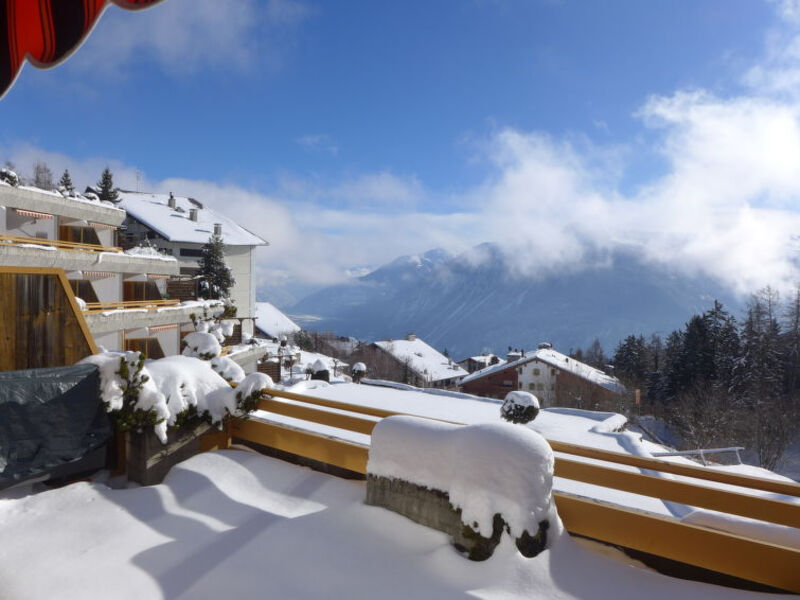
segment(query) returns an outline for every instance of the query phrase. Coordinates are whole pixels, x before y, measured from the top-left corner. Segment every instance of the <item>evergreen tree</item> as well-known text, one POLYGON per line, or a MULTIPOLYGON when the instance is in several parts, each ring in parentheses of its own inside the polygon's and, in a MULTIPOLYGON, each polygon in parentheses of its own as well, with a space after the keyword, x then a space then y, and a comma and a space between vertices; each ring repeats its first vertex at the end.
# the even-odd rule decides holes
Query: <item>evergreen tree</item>
POLYGON ((615 374, 618 378, 632 387, 642 389, 647 379, 648 370, 646 346, 643 335, 638 336, 628 335, 618 346, 615 352, 613 361, 615 370, 615 374))
POLYGON ((224 258, 224 246, 222 236, 214 234, 202 248, 202 255, 199 261, 200 270, 199 274, 200 282, 200 296, 206 299, 219 299, 228 297, 230 289, 235 282, 230 269, 226 265, 224 258))
POLYGON ((100 179, 97 183, 99 190, 98 196, 100 200, 116 202, 119 198, 118 192, 114 185, 113 178, 113 174, 107 166, 103 172, 100 179))
POLYGON ((59 182, 59 187, 63 187, 67 192, 72 193, 76 190, 75 189, 68 170, 65 169, 64 173, 63 173, 59 182))
POLYGON ((752 297, 742 332, 742 368, 738 382, 746 410, 747 421, 743 424, 746 428, 752 445, 758 456, 759 465, 772 470, 783 453, 791 438, 793 424, 791 419, 792 405, 783 391, 783 365, 780 342, 781 332, 775 313, 778 298, 769 287, 752 297))

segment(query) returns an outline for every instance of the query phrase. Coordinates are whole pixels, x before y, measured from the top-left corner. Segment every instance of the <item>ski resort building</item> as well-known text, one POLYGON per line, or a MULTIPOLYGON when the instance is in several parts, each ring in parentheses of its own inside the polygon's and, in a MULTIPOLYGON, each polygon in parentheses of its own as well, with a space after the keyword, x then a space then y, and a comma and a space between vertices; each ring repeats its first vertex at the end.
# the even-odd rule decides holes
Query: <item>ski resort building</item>
POLYGON ((413 334, 409 334, 404 340, 391 340, 374 342, 373 346, 377 351, 391 358, 397 365, 401 374, 402 382, 419 387, 428 387, 445 388, 452 387, 457 383, 458 379, 468 374, 463 368, 436 350, 413 334))
POLYGON ((237 315, 242 321, 241 333, 251 337, 254 333, 253 322, 255 311, 254 251, 257 246, 269 245, 266 241, 242 227, 231 219, 209 208, 195 198, 179 197, 171 194, 154 194, 120 190, 118 207, 125 210, 124 231, 120 237, 120 243, 123 248, 130 248, 148 242, 160 251, 176 260, 179 274, 190 284, 189 294, 193 295, 191 288, 192 278, 199 270, 198 264, 202 247, 214 233, 221 236, 225 246, 225 262, 232 272, 235 283, 229 294, 237 308, 237 315))
POLYGON ((561 405, 566 406, 595 406, 604 401, 614 400, 627 391, 619 380, 601 371, 554 350, 550 344, 542 343, 536 351, 524 353, 517 351, 510 352, 506 362, 474 372, 460 380, 460 390, 466 393, 500 399, 504 398, 509 391, 521 390, 534 393, 545 406, 561 405))

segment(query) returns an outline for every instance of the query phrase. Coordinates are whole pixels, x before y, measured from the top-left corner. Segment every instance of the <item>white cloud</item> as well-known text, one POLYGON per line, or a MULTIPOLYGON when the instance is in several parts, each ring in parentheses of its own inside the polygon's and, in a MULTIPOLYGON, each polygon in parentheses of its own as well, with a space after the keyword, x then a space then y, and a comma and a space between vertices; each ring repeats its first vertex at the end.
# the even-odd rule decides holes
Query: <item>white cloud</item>
POLYGON ((127 11, 112 5, 105 12, 84 45, 68 63, 69 68, 92 72, 96 76, 123 75, 131 65, 144 57, 151 59, 171 74, 196 74, 211 69, 247 71, 258 61, 260 66, 275 68, 280 65, 281 43, 277 39, 279 31, 300 23, 312 13, 305 5, 295 0, 269 0, 264 3, 253 0, 237 0, 233 3, 216 0, 170 0, 143 11, 127 11))
POLYGON ((339 148, 332 138, 326 134, 307 134, 297 138, 296 142, 307 149, 314 151, 324 151, 334 156, 338 155, 339 148))

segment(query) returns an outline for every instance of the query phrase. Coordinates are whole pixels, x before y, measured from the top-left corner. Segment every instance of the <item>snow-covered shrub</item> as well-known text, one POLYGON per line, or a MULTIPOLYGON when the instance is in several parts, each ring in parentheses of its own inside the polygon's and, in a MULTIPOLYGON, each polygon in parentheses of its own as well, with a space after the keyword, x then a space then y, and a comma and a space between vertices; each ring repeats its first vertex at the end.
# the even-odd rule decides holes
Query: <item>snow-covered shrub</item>
POLYGON ((235 390, 236 406, 238 416, 245 416, 252 412, 258 408, 258 404, 264 390, 274 387, 274 382, 268 375, 256 372, 248 375, 241 381, 235 390))
POLYGON ((7 168, 0 168, 0 180, 14 187, 19 186, 20 183, 18 175, 12 170, 7 168))
POLYGON ((233 335, 235 327, 238 321, 234 319, 225 319, 220 322, 220 327, 222 334, 226 337, 233 335))
POLYGON ((245 377, 245 373, 241 366, 231 359, 223 356, 219 356, 212 359, 209 363, 212 369, 227 381, 229 382, 240 383, 245 377))
POLYGON ((210 360, 220 355, 221 349, 218 339, 212 334, 198 331, 185 336, 182 343, 184 346, 182 353, 185 356, 194 357, 203 360, 210 360))
POLYGON ((362 362, 356 362, 351 369, 352 378, 354 383, 359 383, 366 373, 366 365, 362 362))
POLYGON ((540 408, 538 400, 534 395, 523 391, 512 391, 507 394, 501 409, 501 415, 504 420, 517 424, 525 424, 535 419, 538 414, 540 408))
POLYGON ((139 352, 109 352, 88 357, 79 362, 98 365, 100 373, 101 397, 118 431, 140 430, 145 427, 153 427, 156 434, 162 442, 166 444, 166 433, 169 410, 164 396, 153 381, 145 365, 144 356, 139 352))

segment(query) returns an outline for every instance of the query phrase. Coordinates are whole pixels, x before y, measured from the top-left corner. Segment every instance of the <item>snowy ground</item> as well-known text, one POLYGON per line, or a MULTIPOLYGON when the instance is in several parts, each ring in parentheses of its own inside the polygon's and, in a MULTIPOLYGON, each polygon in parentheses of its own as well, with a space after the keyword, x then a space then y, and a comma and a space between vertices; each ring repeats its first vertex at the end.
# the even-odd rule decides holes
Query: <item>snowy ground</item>
POLYGON ((669 578, 633 565, 616 551, 595 545, 584 547, 567 536, 559 537, 552 548, 534 559, 524 559, 506 538, 489 562, 471 563, 455 552, 445 535, 416 524, 388 510, 364 505, 364 483, 341 480, 249 452, 235 450, 201 454, 175 467, 161 486, 115 490, 98 483, 78 483, 56 490, 14 499, 0 499, 0 527, 8 543, 0 545, 0 597, 13 599, 94 598, 295 598, 564 598, 632 600, 774 598, 767 596, 669 578))

